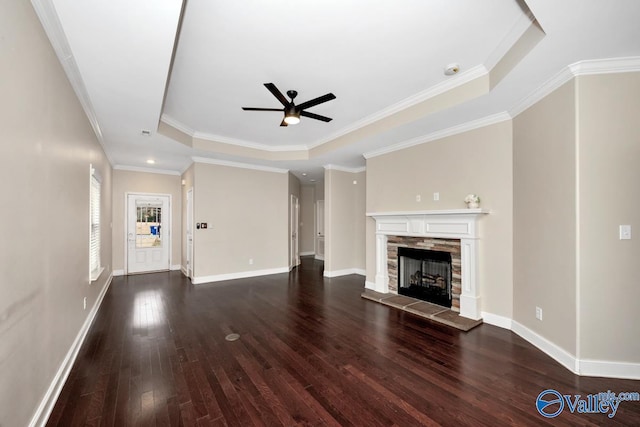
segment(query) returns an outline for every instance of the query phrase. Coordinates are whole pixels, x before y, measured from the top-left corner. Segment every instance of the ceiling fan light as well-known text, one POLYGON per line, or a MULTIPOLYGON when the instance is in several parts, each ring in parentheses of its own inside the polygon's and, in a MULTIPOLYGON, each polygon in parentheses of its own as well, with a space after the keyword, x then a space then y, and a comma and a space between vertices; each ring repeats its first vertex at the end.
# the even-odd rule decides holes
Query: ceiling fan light
POLYGON ((284 118, 284 122, 288 124, 286 125, 294 125, 299 123, 300 121, 299 115, 290 114, 286 114, 284 118))

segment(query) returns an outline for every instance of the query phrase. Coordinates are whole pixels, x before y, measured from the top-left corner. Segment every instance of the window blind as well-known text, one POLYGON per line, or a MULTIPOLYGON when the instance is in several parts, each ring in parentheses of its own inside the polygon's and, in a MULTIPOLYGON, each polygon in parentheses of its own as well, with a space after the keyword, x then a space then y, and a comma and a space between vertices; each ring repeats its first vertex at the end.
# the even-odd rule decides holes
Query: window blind
POLYGON ((96 173, 95 169, 91 166, 90 183, 90 243, 89 247, 90 271, 90 275, 91 281, 96 280, 100 274, 101 270, 100 259, 100 223, 101 183, 96 173))

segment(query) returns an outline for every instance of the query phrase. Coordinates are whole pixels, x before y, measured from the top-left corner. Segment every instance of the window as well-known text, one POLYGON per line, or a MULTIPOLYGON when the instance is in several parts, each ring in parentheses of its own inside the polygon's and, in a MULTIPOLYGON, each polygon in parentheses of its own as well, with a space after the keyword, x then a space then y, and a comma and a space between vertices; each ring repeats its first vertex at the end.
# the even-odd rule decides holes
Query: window
POLYGON ((162 202, 153 203, 144 201, 136 201, 136 248, 158 248, 162 247, 162 232, 161 228, 162 218, 162 202))
POLYGON ((90 232, 89 257, 90 263, 89 267, 90 275, 90 281, 92 282, 98 279, 103 270, 100 263, 100 217, 101 195, 101 181, 99 176, 94 168, 90 165, 90 216, 89 220, 90 226, 90 232))

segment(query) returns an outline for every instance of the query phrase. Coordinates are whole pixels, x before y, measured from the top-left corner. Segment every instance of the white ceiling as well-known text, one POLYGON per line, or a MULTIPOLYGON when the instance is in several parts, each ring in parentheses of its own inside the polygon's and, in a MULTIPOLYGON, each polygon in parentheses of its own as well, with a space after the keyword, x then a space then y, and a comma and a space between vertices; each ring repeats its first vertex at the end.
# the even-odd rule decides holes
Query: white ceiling
POLYGON ((217 0, 115 0, 31 0, 114 166, 181 172, 197 157, 289 169, 305 181, 321 178, 323 164, 355 169, 366 164, 362 154, 382 150, 395 144, 419 142, 478 121, 507 119, 529 96, 572 63, 588 60, 640 57, 640 2, 636 0, 525 0, 401 0, 395 1, 315 0, 227 1, 217 0), (242 106, 276 108, 281 106, 262 84, 274 82, 283 93, 292 88, 298 91, 297 104, 332 91, 338 98, 308 110, 335 119, 328 123, 305 118, 297 126, 279 127, 283 113, 242 111, 242 106), (530 43, 501 79, 495 78, 501 60, 516 50, 533 24, 542 29, 540 41, 530 43), (453 96, 462 84, 485 79, 491 84, 465 96, 453 96), (157 131, 161 120, 186 138, 171 139, 157 131), (460 74, 448 78, 442 71, 450 63, 460 64, 460 74), (450 95, 451 103, 435 102, 450 95), (147 158, 157 161, 152 167, 146 163, 147 158), (245 154, 246 147, 255 149, 253 154, 245 154), (199 145, 192 143, 194 139, 206 142, 199 145))

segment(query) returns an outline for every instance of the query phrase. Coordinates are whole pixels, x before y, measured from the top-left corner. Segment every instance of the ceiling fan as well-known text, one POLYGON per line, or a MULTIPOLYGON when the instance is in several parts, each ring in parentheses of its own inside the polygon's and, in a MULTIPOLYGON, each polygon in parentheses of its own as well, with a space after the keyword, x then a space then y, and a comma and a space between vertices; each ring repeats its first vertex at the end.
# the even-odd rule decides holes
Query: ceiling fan
POLYGON ((279 111, 284 112, 284 118, 279 126, 286 126, 296 124, 300 122, 300 116, 306 117, 326 122, 332 121, 332 118, 304 111, 307 109, 322 103, 335 99, 336 97, 332 92, 297 105, 294 104, 294 100, 297 95, 297 91, 293 90, 287 91, 287 95, 290 99, 289 102, 273 83, 265 83, 264 85, 280 102, 285 108, 264 108, 242 107, 244 111, 279 111))

